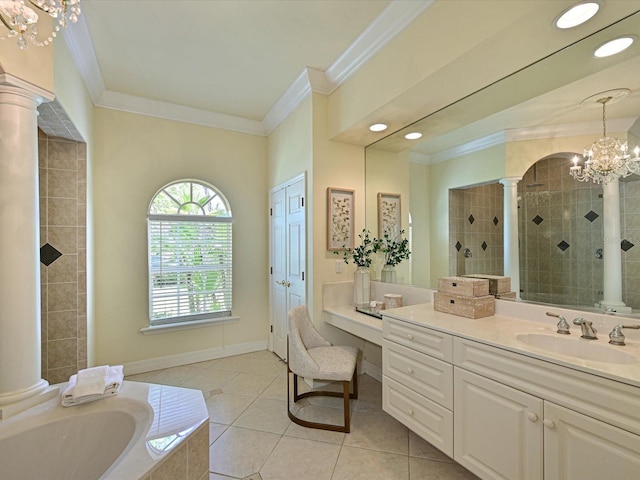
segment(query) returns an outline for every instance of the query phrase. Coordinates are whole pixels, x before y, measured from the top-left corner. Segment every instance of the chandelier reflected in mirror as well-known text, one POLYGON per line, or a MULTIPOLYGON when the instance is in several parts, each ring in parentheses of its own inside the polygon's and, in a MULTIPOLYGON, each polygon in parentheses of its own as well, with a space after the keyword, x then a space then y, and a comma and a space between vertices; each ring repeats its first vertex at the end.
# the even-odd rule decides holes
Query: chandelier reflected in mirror
POLYGON ((69 23, 75 23, 80 15, 80 0, 0 0, 0 22, 9 31, 5 34, 0 36, 2 40, 6 39, 17 38, 17 46, 21 49, 25 49, 29 43, 41 47, 51 44, 61 30, 66 28, 69 23), (38 24, 39 17, 38 12, 46 14, 53 18, 53 24, 52 31, 45 36, 43 40, 39 39, 38 24))
POLYGON ((590 181, 600 184, 606 184, 617 179, 640 173, 640 148, 636 146, 632 155, 629 151, 627 142, 622 142, 616 138, 607 136, 606 125, 606 105, 625 97, 631 92, 626 89, 619 89, 602 93, 584 100, 581 105, 597 103, 602 105, 603 136, 589 147, 584 150, 583 156, 584 164, 579 166, 580 157, 576 155, 573 159, 573 164, 570 168, 570 173, 576 180, 585 182, 590 181))

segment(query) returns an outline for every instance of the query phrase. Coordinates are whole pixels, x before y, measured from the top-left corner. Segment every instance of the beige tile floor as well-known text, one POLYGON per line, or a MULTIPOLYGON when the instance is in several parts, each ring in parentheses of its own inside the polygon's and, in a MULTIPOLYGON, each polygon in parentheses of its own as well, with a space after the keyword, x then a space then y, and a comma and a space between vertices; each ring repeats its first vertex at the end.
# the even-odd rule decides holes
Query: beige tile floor
MULTIPOLYGON (((253 480, 466 480, 477 478, 409 430, 382 410, 381 383, 366 375, 359 376, 359 399, 352 402, 351 434, 347 434, 304 428, 290 422, 286 412, 286 364, 271 352, 263 351, 130 376, 125 379, 193 388, 203 390, 210 417, 210 480, 248 479, 253 480)), ((297 415, 309 419, 339 423, 341 419, 341 399, 314 397, 300 401, 297 415)), ((308 387, 301 382, 301 391, 308 387)))

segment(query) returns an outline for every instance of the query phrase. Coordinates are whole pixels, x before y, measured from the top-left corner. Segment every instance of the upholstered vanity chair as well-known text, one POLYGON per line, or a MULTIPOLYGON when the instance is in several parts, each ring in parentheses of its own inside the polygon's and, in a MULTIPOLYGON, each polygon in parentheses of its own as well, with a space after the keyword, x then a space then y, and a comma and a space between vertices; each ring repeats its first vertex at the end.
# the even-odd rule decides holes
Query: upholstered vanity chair
POLYGON ((358 394, 357 383, 357 364, 358 348, 343 346, 333 346, 318 333, 309 316, 307 307, 303 305, 291 309, 288 315, 289 321, 289 331, 287 349, 287 406, 289 418, 295 423, 305 427, 350 433, 350 412, 349 399, 356 399, 358 394), (344 425, 336 425, 306 421, 295 416, 290 410, 290 374, 293 374, 294 402, 310 396, 321 396, 342 397, 344 401, 344 425), (320 380, 337 381, 342 382, 344 392, 328 391, 314 391, 298 394, 298 376, 320 380), (349 393, 349 384, 353 379, 353 393, 349 393))

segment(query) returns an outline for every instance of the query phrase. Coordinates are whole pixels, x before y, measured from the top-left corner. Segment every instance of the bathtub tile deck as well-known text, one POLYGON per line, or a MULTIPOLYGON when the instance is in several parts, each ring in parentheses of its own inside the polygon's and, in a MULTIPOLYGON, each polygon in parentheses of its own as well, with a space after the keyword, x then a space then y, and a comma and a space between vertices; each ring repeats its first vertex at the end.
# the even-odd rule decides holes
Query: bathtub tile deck
MULTIPOLYGON (((286 414, 286 364, 271 352, 262 351, 125 377, 129 380, 196 388, 203 391, 210 417, 210 435, 209 480, 331 480, 365 478, 369 480, 380 478, 387 480, 415 480, 429 478, 444 480, 478 480, 475 476, 410 431, 381 409, 381 384, 365 374, 359 377, 359 399, 352 403, 352 432, 348 434, 303 428, 290 421, 286 414)), ((291 408, 300 408, 298 416, 323 421, 342 418, 338 404, 315 398, 310 401, 303 400, 291 408)), ((308 390, 305 383, 300 383, 300 391, 308 390)))

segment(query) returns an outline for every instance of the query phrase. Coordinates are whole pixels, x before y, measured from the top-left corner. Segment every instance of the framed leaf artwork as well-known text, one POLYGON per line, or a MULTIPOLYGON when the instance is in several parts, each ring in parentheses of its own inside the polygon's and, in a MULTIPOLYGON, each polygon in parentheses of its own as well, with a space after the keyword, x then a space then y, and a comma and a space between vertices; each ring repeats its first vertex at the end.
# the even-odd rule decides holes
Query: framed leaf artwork
POLYGON ((377 197, 378 203, 378 225, 379 237, 382 238, 387 232, 392 240, 399 236, 401 228, 401 195, 392 193, 378 193, 377 197))
POLYGON ((355 192, 354 190, 331 187, 327 188, 327 250, 334 251, 348 249, 352 249, 354 245, 354 213, 355 207, 354 200, 355 192))

